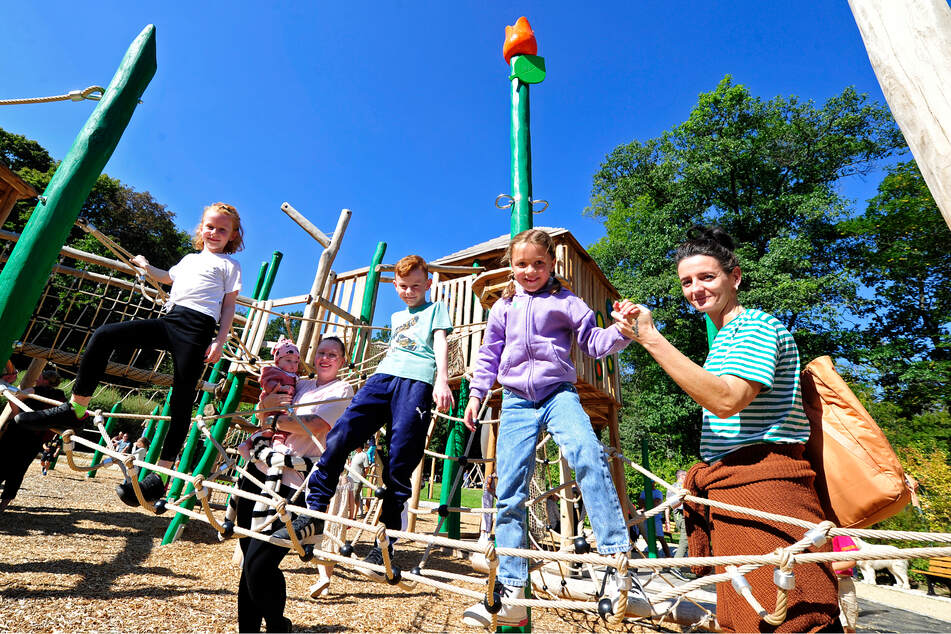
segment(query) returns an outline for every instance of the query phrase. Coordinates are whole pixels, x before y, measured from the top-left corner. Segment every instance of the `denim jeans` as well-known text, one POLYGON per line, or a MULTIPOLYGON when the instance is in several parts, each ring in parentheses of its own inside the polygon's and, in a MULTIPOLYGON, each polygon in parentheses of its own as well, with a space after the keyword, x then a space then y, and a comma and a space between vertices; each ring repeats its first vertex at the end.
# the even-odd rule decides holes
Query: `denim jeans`
MULTIPOLYGON (((523 548, 526 517, 525 503, 529 496, 529 486, 535 467, 535 446, 539 431, 546 427, 575 473, 601 555, 626 552, 630 547, 626 525, 603 451, 574 387, 567 383, 540 402, 529 401, 507 390, 503 392, 501 419, 497 443, 498 493, 496 532, 497 547, 523 548)), ((528 563, 526 558, 500 555, 498 580, 508 586, 523 586, 528 579, 528 563)))

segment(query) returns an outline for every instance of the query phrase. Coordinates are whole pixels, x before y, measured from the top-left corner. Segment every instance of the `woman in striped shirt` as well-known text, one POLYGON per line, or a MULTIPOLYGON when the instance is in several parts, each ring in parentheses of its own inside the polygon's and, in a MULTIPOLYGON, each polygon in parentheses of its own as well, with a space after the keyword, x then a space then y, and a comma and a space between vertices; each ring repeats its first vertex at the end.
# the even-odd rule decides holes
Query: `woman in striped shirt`
MULTIPOLYGON (((623 333, 641 344, 662 368, 702 408, 701 461, 689 471, 684 486, 694 494, 722 502, 818 522, 824 519, 813 486, 815 473, 802 454, 811 429, 802 407, 799 379, 800 365, 798 350, 791 334, 774 316, 740 305, 737 294, 743 275, 730 236, 718 228, 694 227, 676 253, 677 268, 683 295, 696 310, 710 317, 718 332, 702 367, 674 347, 657 328, 647 307, 639 306, 623 333)), ((802 539, 804 530, 782 522, 756 520, 747 515, 687 503, 685 514, 692 556, 767 554, 802 539)), ((831 567, 814 565, 796 567, 795 586, 789 593, 787 619, 773 631, 821 631, 838 626, 837 591, 831 567)), ((752 631, 773 630, 727 582, 718 584, 718 622, 725 631, 752 631)), ((766 611, 772 612, 777 597, 771 567, 761 567, 747 575, 755 596, 766 611)))

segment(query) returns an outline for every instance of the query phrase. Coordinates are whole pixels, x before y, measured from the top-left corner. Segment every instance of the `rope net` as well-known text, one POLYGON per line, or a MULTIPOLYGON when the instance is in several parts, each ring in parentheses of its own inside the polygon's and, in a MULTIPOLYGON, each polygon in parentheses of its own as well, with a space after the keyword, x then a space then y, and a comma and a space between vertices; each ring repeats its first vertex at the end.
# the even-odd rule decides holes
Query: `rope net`
MULTIPOLYGON (((116 452, 101 423, 104 414, 98 411, 93 414, 103 440, 102 446, 69 430, 63 431, 64 451, 71 469, 88 472, 116 463, 134 485, 142 507, 153 514, 171 510, 210 525, 222 538, 249 537, 289 548, 307 562, 343 564, 354 569, 380 573, 390 583, 408 590, 420 584, 480 601, 491 596, 498 554, 528 558, 531 580, 537 599, 495 598, 504 604, 553 609, 584 610, 614 621, 633 619, 658 627, 675 622, 695 628, 715 627, 715 597, 701 588, 726 580, 741 588, 744 574, 765 565, 791 573, 797 564, 838 561, 842 553, 809 551, 834 535, 924 542, 932 545, 913 548, 894 548, 849 552, 849 557, 858 561, 951 556, 951 534, 838 528, 828 521, 817 524, 791 517, 731 506, 752 518, 777 520, 802 528, 802 539, 777 552, 725 557, 690 557, 651 559, 635 547, 629 554, 603 555, 593 552, 579 512, 558 532, 547 499, 577 510, 582 501, 571 481, 551 486, 557 479, 551 474, 561 460, 550 455, 553 444, 545 434, 537 444, 536 490, 527 502, 533 548, 501 548, 485 542, 452 539, 438 535, 448 510, 476 514, 493 513, 494 509, 470 508, 443 509, 435 530, 429 534, 390 530, 378 524, 380 500, 374 499, 364 520, 347 519, 339 506, 326 513, 312 511, 302 504, 303 483, 288 500, 281 498, 240 465, 232 445, 241 441, 254 426, 245 418, 258 411, 216 415, 238 423, 223 445, 214 439, 202 415, 193 421, 220 454, 209 476, 186 474, 116 452), (382 567, 352 557, 352 544, 361 539, 400 539, 420 543, 426 548, 421 561, 411 571, 401 570, 385 555, 382 567), (190 484, 185 495, 157 504, 146 501, 138 488, 138 471, 144 468, 190 484), (253 529, 235 526, 222 516, 221 507, 228 496, 250 499, 273 515, 272 521, 253 529), (468 555, 474 571, 470 574, 451 573, 425 567, 433 547, 445 547, 468 555), (294 515, 306 515, 326 521, 322 539, 299 541, 290 526, 294 515), (664 572, 671 567, 727 565, 727 572, 679 583, 664 572), (79 464, 76 445, 101 453, 102 459, 94 464, 79 464), (260 489, 256 492, 239 489, 235 483, 240 476, 254 480, 260 489), (270 534, 276 521, 288 528, 291 540, 281 540, 270 534), (200 508, 189 509, 183 503, 193 497, 200 508), (578 548, 578 536, 587 547, 578 548)), ((681 499, 723 507, 706 499, 693 497, 687 490, 673 489, 673 496, 647 511, 638 511, 633 521, 647 521, 681 499)), ((783 622, 786 587, 777 586, 777 612, 769 613, 748 593, 743 593, 752 608, 771 621, 783 622)), ((664 490, 673 486, 614 450, 604 448, 611 458, 653 479, 664 490)), ((13 386, 0 382, 0 389, 9 400, 28 411, 28 400, 13 386)), ((315 468, 310 460, 287 467, 282 455, 271 467, 279 473, 285 468, 315 468)), ((355 474, 364 484, 374 489, 382 483, 378 467, 368 478, 355 474)), ((460 487, 465 469, 459 469, 451 488, 460 487)), ((139 418, 130 414, 112 413, 112 417, 139 418)), ((454 418, 434 411, 433 417, 454 418)))

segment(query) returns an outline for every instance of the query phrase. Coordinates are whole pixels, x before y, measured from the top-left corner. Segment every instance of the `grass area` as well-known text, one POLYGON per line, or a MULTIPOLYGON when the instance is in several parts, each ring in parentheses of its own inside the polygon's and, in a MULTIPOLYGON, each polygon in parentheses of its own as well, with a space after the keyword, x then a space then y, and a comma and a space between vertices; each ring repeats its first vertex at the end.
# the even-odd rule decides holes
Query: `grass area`
MULTIPOLYGON (((472 508, 480 508, 482 505, 482 489, 471 489, 463 488, 461 494, 461 506, 472 508)), ((428 482, 424 482, 421 488, 421 500, 439 502, 441 493, 441 483, 438 482, 433 484, 432 494, 432 498, 425 497, 429 491, 428 482)))

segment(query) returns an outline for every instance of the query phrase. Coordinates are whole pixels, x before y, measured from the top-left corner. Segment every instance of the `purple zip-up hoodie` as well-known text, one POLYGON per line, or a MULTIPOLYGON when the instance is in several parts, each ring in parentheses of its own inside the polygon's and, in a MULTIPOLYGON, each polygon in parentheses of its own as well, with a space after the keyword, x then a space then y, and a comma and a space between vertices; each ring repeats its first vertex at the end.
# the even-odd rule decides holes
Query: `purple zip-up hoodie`
POLYGON ((483 400, 497 378, 500 384, 523 398, 535 402, 542 401, 564 383, 576 383, 577 374, 570 358, 572 338, 576 338, 579 347, 590 356, 600 358, 620 351, 630 343, 616 327, 598 328, 594 312, 581 299, 563 287, 553 295, 549 285, 534 293, 527 292, 515 282, 515 296, 498 300, 491 310, 470 388, 470 395, 483 400))

